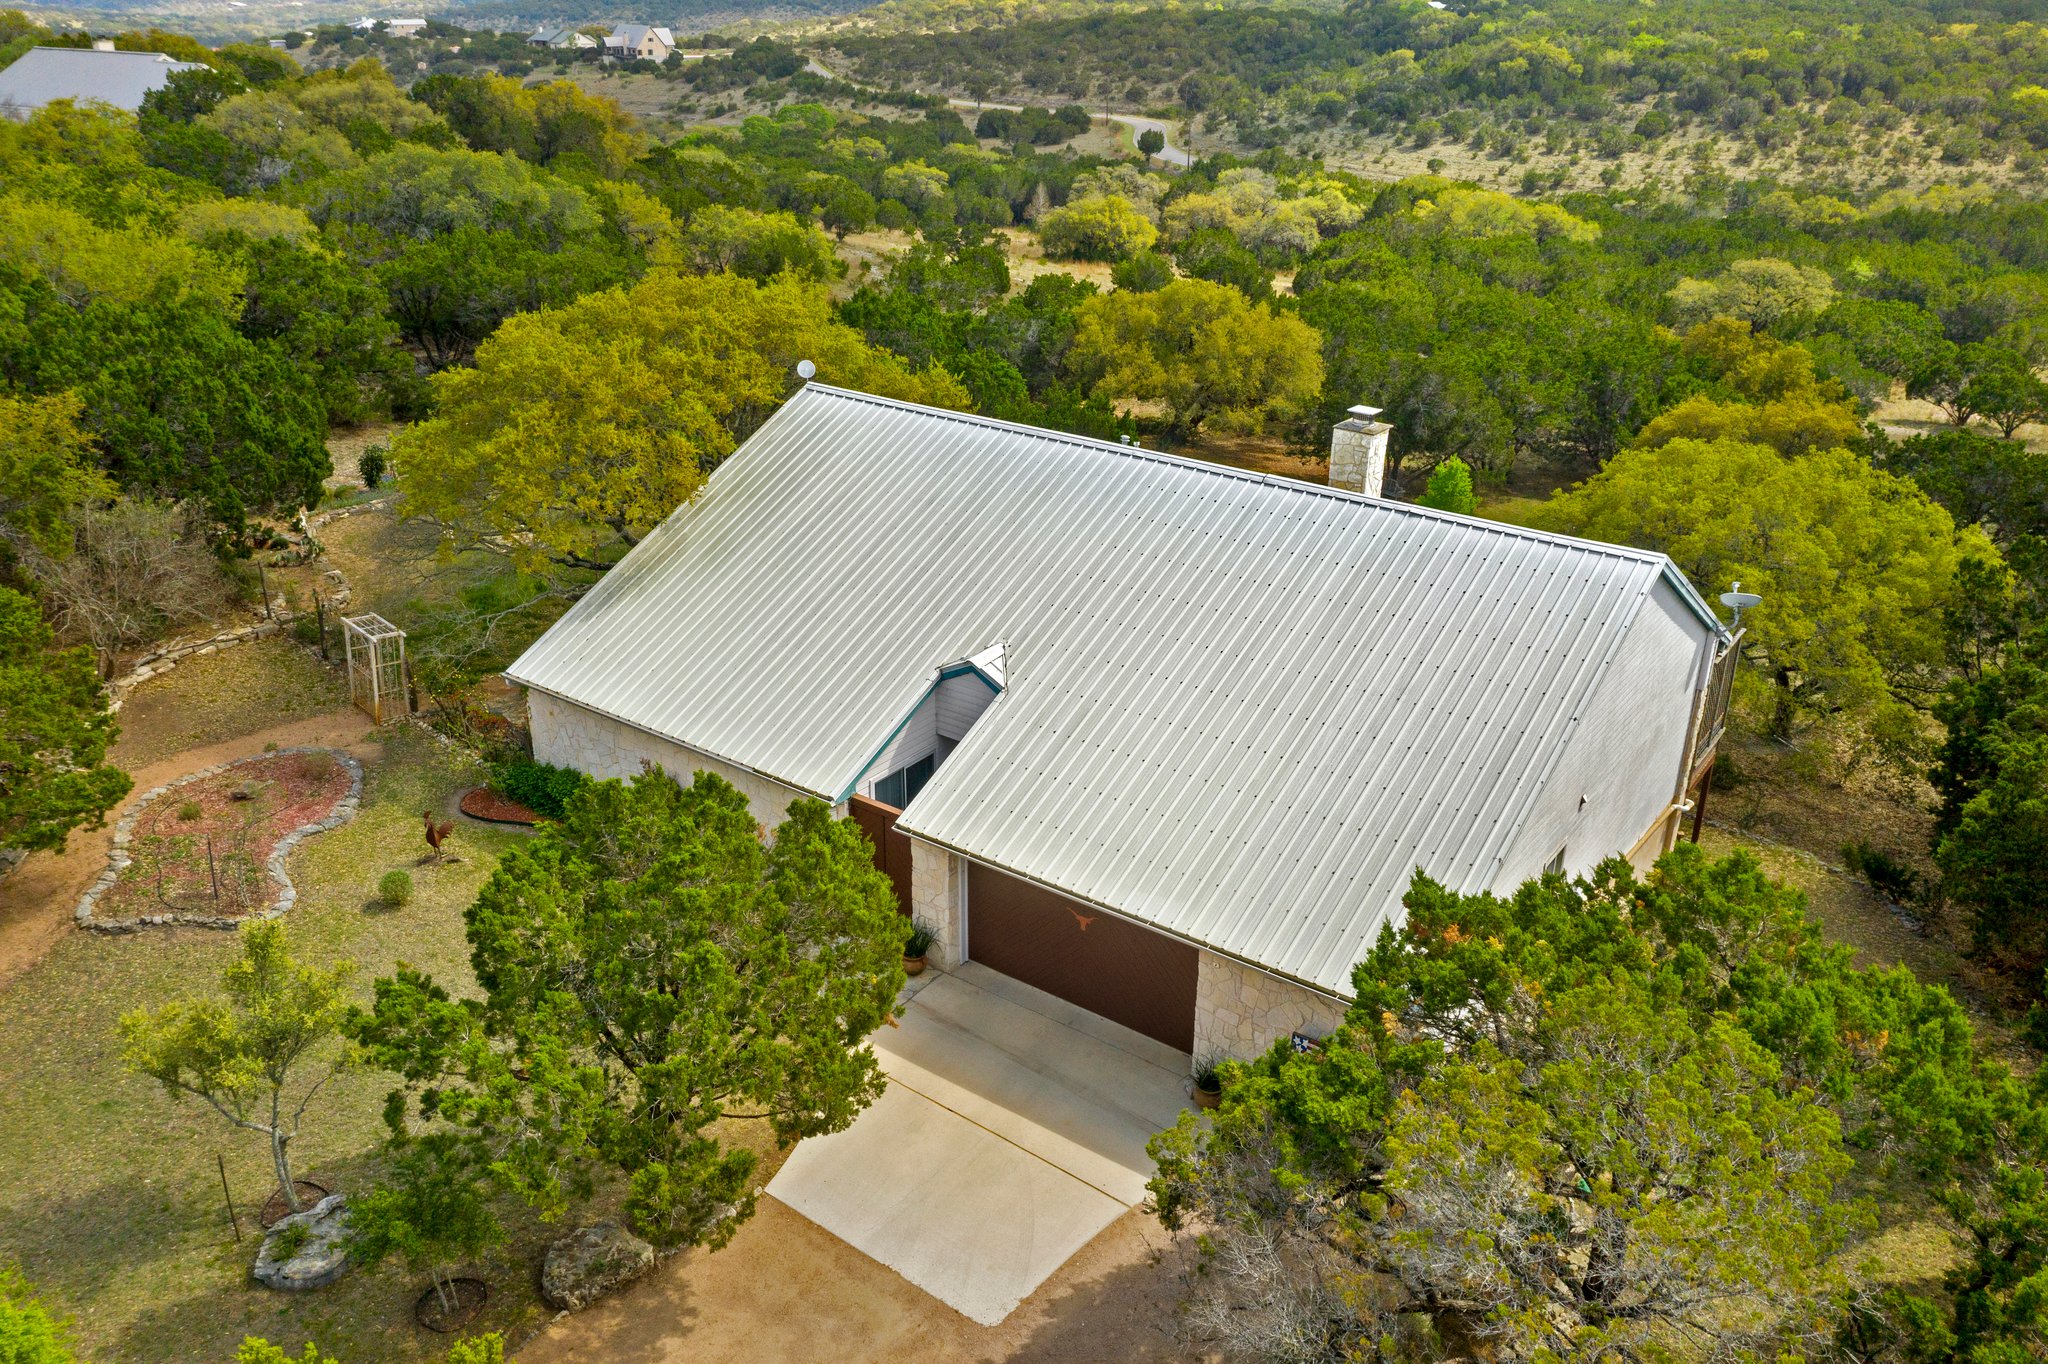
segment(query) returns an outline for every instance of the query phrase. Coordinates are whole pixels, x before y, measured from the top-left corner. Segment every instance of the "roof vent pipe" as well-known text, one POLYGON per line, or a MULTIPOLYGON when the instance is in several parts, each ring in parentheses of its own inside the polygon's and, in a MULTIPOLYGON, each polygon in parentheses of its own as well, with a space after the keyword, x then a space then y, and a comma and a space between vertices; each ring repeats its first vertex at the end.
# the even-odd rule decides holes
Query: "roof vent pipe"
POLYGON ((1383 409, 1357 404, 1348 409, 1348 418, 1332 429, 1329 464, 1329 483, 1332 487, 1376 497, 1382 496, 1388 437, 1392 426, 1375 420, 1383 409))

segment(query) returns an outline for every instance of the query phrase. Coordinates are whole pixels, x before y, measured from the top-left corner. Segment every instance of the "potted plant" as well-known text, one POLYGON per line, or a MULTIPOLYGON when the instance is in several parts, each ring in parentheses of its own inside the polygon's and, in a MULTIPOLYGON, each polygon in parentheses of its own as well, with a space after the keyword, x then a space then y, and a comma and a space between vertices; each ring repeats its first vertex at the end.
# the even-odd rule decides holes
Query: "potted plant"
POLYGON ((1222 1081, 1217 1062, 1213 1060, 1205 1060, 1197 1063, 1192 1078, 1192 1094, 1198 1108, 1215 1109, 1219 1105, 1222 1086, 1222 1081))
POLYGON ((903 951, 903 966, 907 976, 919 976, 926 968, 926 957, 936 938, 936 934, 926 925, 912 920, 906 928, 903 951))

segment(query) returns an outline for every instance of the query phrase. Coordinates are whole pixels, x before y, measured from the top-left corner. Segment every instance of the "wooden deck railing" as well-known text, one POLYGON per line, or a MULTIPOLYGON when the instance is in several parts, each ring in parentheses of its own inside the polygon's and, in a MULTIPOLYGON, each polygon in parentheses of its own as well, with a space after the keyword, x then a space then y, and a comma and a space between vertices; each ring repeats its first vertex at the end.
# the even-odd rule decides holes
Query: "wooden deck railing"
POLYGON ((1736 670, 1740 656, 1741 630, 1736 630, 1715 660, 1701 694, 1690 747, 1691 765, 1687 780, 1688 789, 1713 758, 1719 741, 1725 730, 1736 670))

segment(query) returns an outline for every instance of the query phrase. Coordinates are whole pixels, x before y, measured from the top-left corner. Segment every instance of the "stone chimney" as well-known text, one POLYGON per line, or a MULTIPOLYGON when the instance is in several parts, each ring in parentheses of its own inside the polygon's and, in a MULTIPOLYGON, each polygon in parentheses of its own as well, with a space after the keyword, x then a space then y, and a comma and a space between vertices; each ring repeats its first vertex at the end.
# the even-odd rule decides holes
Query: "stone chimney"
POLYGON ((92 44, 92 50, 97 51, 109 52, 117 50, 113 39, 93 39, 92 44))
POLYGON ((1381 495, 1385 470, 1387 443, 1391 425, 1374 420, 1382 409, 1357 404, 1348 409, 1349 418, 1332 429, 1329 465, 1329 484, 1333 487, 1377 497, 1381 495))

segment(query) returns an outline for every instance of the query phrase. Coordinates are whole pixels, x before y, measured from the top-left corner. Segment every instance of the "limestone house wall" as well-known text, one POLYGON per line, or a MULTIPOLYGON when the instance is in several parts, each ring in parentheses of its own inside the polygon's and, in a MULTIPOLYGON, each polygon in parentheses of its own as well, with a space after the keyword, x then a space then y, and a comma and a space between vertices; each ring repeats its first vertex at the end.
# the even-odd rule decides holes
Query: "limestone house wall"
POLYGON ((1193 1055, 1199 1060, 1214 1058, 1248 1059, 1265 1051, 1273 1042, 1298 1031, 1311 1036, 1324 1036, 1340 1025, 1345 1007, 1339 1000, 1202 949, 1199 953, 1193 1055))
POLYGON ((937 937, 927 957, 929 965, 950 970, 966 960, 960 887, 963 879, 961 858, 945 849, 912 837, 911 846, 912 918, 931 927, 937 937))
POLYGON ((539 761, 576 769, 600 778, 629 778, 641 772, 644 763, 654 763, 686 783, 696 771, 710 771, 724 778, 746 795, 755 819, 769 829, 781 823, 791 802, 806 793, 546 693, 529 688, 528 710, 534 757, 539 761))

